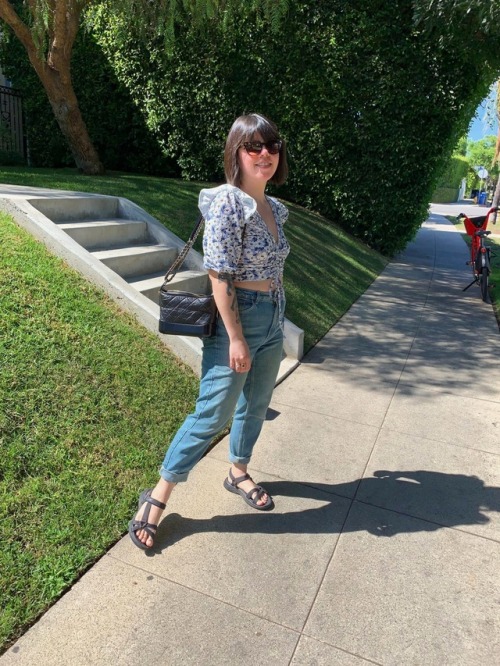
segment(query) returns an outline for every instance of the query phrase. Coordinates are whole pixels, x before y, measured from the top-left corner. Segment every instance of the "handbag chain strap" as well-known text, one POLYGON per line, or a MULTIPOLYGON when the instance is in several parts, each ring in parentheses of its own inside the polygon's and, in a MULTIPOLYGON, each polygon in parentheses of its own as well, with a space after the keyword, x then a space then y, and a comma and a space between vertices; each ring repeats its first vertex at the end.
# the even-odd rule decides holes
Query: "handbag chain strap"
POLYGON ((204 222, 204 217, 200 215, 192 232, 187 242, 165 275, 164 283, 170 282, 175 276, 195 242, 200 232, 204 222))

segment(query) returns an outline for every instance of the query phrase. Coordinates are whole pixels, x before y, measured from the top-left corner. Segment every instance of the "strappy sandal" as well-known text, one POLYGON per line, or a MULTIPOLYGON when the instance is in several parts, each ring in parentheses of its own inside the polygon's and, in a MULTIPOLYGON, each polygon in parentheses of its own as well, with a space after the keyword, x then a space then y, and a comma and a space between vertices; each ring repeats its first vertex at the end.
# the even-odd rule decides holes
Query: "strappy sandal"
POLYGON ((136 520, 134 519, 129 522, 128 532, 134 544, 142 550, 149 550, 154 546, 148 546, 138 539, 136 532, 143 530, 154 540, 154 539, 158 525, 147 522, 151 508, 151 504, 163 510, 166 508, 167 505, 151 497, 151 493, 153 489, 146 489, 141 494, 139 498, 139 511, 145 502, 147 505, 141 520, 136 520))
POLYGON ((248 492, 245 491, 237 487, 239 483, 248 480, 253 481, 249 474, 246 473, 239 477, 235 478, 230 468, 229 473, 229 478, 225 478, 223 485, 230 492, 241 495, 245 502, 254 509, 266 511, 274 508, 274 502, 270 495, 261 486, 255 485, 255 487, 248 492), (256 503, 267 493, 269 499, 263 504, 256 503))

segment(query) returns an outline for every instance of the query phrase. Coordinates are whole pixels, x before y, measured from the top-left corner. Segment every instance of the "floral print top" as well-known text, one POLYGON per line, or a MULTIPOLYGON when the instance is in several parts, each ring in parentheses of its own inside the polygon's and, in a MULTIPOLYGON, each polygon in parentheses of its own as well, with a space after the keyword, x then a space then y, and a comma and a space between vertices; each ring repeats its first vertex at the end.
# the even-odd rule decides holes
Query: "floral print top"
POLYGON ((203 240, 204 264, 206 269, 230 273, 235 281, 254 281, 272 279, 271 289, 277 291, 281 302, 283 298, 283 266, 290 249, 283 230, 283 226, 288 217, 288 210, 283 204, 271 197, 267 197, 274 215, 278 234, 278 242, 274 239, 265 222, 257 211, 257 205, 254 199, 235 186, 226 184, 215 188, 201 190, 199 198, 199 207, 205 219, 205 228, 203 240))

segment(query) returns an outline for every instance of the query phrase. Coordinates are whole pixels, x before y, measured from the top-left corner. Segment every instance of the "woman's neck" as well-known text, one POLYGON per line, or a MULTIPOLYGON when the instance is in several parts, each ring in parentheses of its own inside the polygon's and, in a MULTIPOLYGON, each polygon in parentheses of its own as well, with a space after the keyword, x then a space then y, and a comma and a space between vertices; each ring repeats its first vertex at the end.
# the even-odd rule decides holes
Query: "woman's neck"
POLYGON ((266 183, 261 184, 259 183, 253 183, 250 185, 247 183, 241 183, 240 189, 253 198, 258 204, 263 204, 266 200, 265 193, 266 183))

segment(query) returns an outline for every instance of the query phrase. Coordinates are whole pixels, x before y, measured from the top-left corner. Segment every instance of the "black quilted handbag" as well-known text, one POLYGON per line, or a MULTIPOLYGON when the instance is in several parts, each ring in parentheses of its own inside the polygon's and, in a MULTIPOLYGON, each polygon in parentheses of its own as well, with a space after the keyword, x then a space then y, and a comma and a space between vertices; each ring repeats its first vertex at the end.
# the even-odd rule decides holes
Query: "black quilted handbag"
POLYGON ((181 291, 168 288, 168 284, 174 277, 194 243, 200 231, 204 221, 202 216, 200 216, 194 229, 184 248, 167 272, 162 286, 159 293, 160 317, 159 322, 159 331, 164 334, 204 337, 214 335, 217 315, 217 308, 212 294, 199 294, 181 291))

